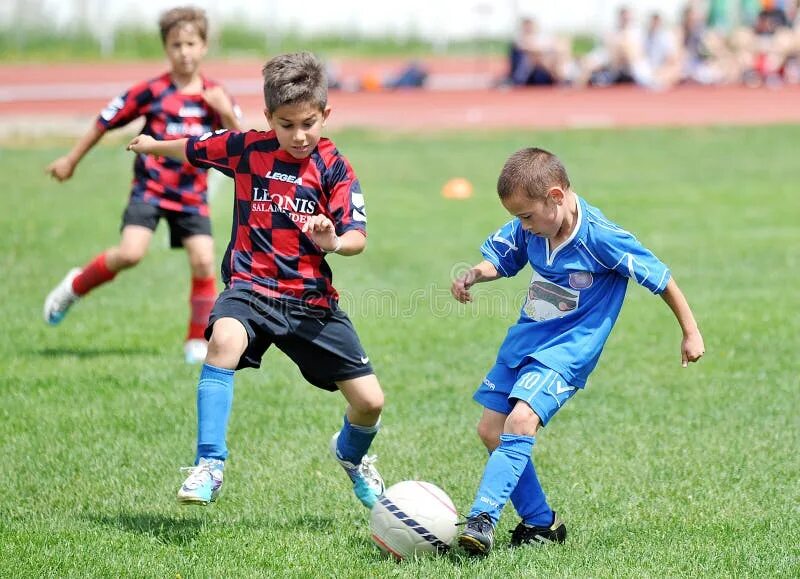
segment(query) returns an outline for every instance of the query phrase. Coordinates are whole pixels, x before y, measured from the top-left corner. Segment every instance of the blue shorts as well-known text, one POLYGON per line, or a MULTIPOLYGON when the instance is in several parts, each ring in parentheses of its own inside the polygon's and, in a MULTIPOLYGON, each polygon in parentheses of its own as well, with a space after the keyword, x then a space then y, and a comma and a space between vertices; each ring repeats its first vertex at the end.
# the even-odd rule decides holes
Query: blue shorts
POLYGON ((507 415, 511 413, 516 400, 524 400, 540 418, 542 425, 546 425, 555 414, 577 391, 576 387, 568 385, 560 374, 532 359, 528 360, 518 367, 513 368, 497 363, 489 372, 473 396, 474 400, 488 409, 507 415))

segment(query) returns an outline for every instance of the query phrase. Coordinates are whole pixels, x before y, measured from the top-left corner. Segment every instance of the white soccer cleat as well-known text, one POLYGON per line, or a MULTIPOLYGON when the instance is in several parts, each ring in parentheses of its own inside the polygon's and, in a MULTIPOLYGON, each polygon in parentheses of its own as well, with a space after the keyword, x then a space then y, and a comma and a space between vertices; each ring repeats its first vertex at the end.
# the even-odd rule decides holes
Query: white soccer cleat
POLYGON ((204 506, 216 500, 222 488, 223 480, 224 462, 217 459, 200 458, 198 464, 193 467, 183 467, 181 470, 190 472, 177 494, 177 499, 179 503, 187 505, 200 505, 204 506))
POLYGON ((197 339, 190 339, 185 342, 184 347, 185 361, 189 364, 194 364, 203 363, 207 355, 208 344, 205 340, 197 339))
POLYGON ((330 450, 333 456, 346 472, 353 483, 353 491, 357 498, 370 510, 385 490, 384 480, 373 463, 377 461, 377 456, 363 456, 358 466, 339 457, 337 450, 338 432, 332 436, 330 443, 330 450))
POLYGON ((70 307, 78 300, 80 296, 76 295, 72 288, 72 284, 75 277, 81 273, 81 268, 74 268, 69 271, 65 277, 47 296, 44 305, 44 318, 47 323, 51 325, 57 325, 62 321, 70 307))

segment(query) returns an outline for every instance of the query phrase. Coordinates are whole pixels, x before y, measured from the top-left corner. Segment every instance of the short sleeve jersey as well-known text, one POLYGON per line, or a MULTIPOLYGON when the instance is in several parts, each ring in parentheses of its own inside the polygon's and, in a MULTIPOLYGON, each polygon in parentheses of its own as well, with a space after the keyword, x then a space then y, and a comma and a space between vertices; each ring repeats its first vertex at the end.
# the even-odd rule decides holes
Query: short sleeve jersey
MULTIPOLYGON (((171 80, 170 73, 141 83, 110 102, 97 118, 97 126, 104 131, 124 126, 141 116, 145 116, 145 123, 141 133, 152 136, 158 140, 168 140, 198 135, 222 128, 222 121, 217 112, 207 105, 200 94, 182 94, 171 80)), ((207 171, 167 157, 137 154, 134 161, 132 187, 130 200, 148 203, 167 210, 193 214, 208 215, 207 194, 207 171)), ((204 90, 218 85, 212 81, 203 78, 204 90)))
POLYGON ((330 140, 323 138, 307 158, 297 159, 281 149, 274 132, 253 131, 239 132, 219 131, 215 133, 189 139, 186 146, 186 156, 192 165, 204 168, 215 168, 234 179, 235 187, 231 238, 222 263, 222 277, 226 287, 248 289, 269 297, 291 300, 312 307, 333 308, 338 300, 338 295, 332 284, 332 273, 323 252, 301 228, 312 215, 323 214, 333 222, 337 236, 353 229, 366 235, 366 214, 360 184, 349 163, 330 140))
POLYGON ((513 219, 485 241, 481 247, 482 255, 494 265, 503 277, 513 276, 529 263, 534 270, 519 320, 510 328, 498 354, 498 362, 515 368, 527 358, 532 358, 563 375, 570 385, 583 387, 598 360, 607 339, 621 309, 629 278, 657 295, 664 291, 671 275, 669 269, 631 234, 605 218, 599 210, 578 197, 578 220, 571 238, 552 251, 548 240, 523 230, 518 218, 513 219))

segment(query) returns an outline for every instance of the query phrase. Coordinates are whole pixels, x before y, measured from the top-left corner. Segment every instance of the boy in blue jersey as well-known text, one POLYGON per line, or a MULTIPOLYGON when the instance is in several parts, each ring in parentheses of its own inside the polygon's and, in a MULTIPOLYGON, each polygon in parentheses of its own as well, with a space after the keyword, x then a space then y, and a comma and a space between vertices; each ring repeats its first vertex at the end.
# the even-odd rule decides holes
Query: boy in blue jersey
POLYGON ((512 155, 506 162, 497 183, 501 203, 514 218, 486 240, 480 249, 485 259, 457 278, 452 285, 452 295, 463 304, 471 300, 470 288, 477 283, 515 275, 529 262, 534 272, 518 323, 511 327, 498 353, 497 360, 472 398, 485 407, 477 429, 479 436, 491 454, 463 530, 458 537, 458 544, 470 554, 487 555, 494 544, 494 528, 509 497, 522 520, 512 532, 511 546, 565 541, 567 529, 548 504, 536 474, 531 457, 536 432, 584 385, 595 366, 622 305, 629 278, 663 298, 674 314, 682 330, 681 357, 684 368, 704 355, 704 343, 690 308, 667 267, 629 233, 613 223, 572 191, 565 168, 556 156, 539 148, 526 148, 512 155))

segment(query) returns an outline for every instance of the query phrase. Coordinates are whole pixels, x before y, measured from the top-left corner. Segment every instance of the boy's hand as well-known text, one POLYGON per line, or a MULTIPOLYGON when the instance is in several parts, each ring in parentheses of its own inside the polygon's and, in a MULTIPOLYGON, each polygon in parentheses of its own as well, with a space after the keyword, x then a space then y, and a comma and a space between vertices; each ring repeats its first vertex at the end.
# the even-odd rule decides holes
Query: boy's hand
POLYGON ((228 95, 221 86, 215 86, 203 91, 202 96, 206 103, 218 113, 223 116, 234 115, 233 106, 232 102, 228 95))
POLYGON ((466 303, 472 301, 472 297, 469 289, 476 283, 477 273, 475 269, 473 268, 459 275, 452 283, 451 290, 453 297, 462 303, 466 303))
POLYGON ((703 339, 699 331, 684 336, 681 347, 682 349, 682 366, 687 367, 689 362, 696 362, 704 355, 705 351, 703 339))
POLYGON ((69 156, 65 155, 55 160, 46 167, 45 172, 58 181, 61 182, 68 180, 73 174, 76 165, 69 156))
POLYGON ((327 217, 321 214, 317 214, 309 218, 303 226, 301 231, 308 234, 312 239, 323 251, 330 252, 338 250, 341 245, 340 239, 336 234, 333 222, 327 217))
POLYGON ((135 153, 150 154, 152 149, 152 146, 158 142, 152 136, 140 134, 133 138, 127 146, 126 149, 135 153))

